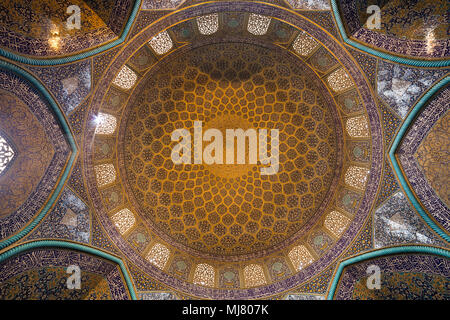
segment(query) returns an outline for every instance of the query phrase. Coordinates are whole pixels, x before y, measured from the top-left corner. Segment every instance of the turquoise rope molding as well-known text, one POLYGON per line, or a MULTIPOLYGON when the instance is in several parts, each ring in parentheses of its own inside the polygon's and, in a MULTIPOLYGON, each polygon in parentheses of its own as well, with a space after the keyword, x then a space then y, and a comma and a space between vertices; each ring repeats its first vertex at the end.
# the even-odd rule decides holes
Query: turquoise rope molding
POLYGON ((402 246, 398 247, 395 247, 379 249, 371 252, 365 253, 361 255, 345 260, 340 263, 332 282, 329 292, 327 296, 327 300, 333 300, 335 293, 338 283, 345 267, 352 264, 379 257, 393 254, 416 253, 421 253, 437 255, 445 257, 450 259, 450 251, 443 249, 434 247, 424 246, 402 246))
POLYGON ((39 240, 20 245, 0 254, 0 263, 9 258, 22 252, 27 251, 33 249, 54 247, 55 248, 62 248, 76 250, 97 256, 108 260, 118 264, 123 275, 131 298, 133 300, 137 300, 136 294, 129 275, 124 263, 121 259, 117 257, 97 249, 79 244, 70 242, 55 240, 39 240))
POLYGON ((47 203, 33 221, 15 235, 7 239, 0 242, 0 250, 14 243, 26 235, 41 221, 58 197, 62 189, 70 171, 73 165, 78 152, 74 138, 63 114, 51 95, 39 81, 26 71, 10 63, 0 60, 0 67, 17 74, 26 80, 33 87, 46 99, 56 116, 61 125, 64 134, 71 148, 71 154, 68 162, 56 187, 47 203))
POLYGON ((372 55, 394 62, 418 67, 446 67, 450 66, 450 59, 440 60, 431 60, 411 59, 397 56, 374 49, 353 40, 348 37, 342 21, 340 17, 340 13, 336 0, 330 0, 334 16, 337 23, 340 34, 343 38, 344 42, 351 46, 361 50, 372 55))
POLYGON ((429 99, 439 90, 444 87, 447 86, 450 81, 450 76, 447 76, 436 84, 427 92, 421 98, 416 104, 403 123, 399 131, 394 139, 393 143, 389 151, 389 157, 393 166, 393 168, 400 183, 407 196, 426 224, 440 236, 448 242, 450 242, 450 238, 448 234, 437 225, 424 210, 409 186, 401 170, 399 163, 395 157, 395 153, 400 144, 400 142, 418 113, 426 104, 429 99))
POLYGON ((120 37, 117 39, 104 45, 102 45, 94 49, 81 53, 61 58, 53 58, 51 59, 26 57, 1 48, 0 49, 0 55, 14 61, 19 62, 30 65, 44 66, 55 65, 63 64, 72 62, 87 58, 112 48, 124 42, 131 28, 135 18, 139 10, 140 6, 142 0, 135 0, 135 2, 129 18, 120 37))

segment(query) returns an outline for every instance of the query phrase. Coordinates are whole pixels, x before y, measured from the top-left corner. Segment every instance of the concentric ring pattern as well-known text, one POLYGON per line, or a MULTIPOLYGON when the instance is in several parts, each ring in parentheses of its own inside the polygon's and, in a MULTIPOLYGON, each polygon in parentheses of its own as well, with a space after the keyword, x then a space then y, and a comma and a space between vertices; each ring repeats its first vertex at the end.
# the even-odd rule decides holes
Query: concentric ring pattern
POLYGON ((335 171, 337 153, 335 129, 329 105, 324 100, 317 86, 323 86, 300 60, 282 53, 251 44, 231 43, 209 45, 191 50, 151 72, 139 92, 135 92, 134 100, 126 114, 128 118, 123 139, 124 165, 128 184, 146 222, 175 241, 201 251, 220 255, 248 253, 267 248, 284 240, 299 230, 317 211, 325 199, 335 171), (177 129, 192 130, 194 121, 201 121, 205 128, 222 128, 224 138, 226 129, 279 129, 280 164, 278 174, 263 176, 258 168, 262 165, 236 164, 213 165, 201 164, 174 165, 170 153, 177 142, 171 142, 171 133, 177 129))
MULTIPOLYGON (((230 13, 224 2, 203 6, 203 17, 192 7, 175 12, 169 21, 163 20, 143 30, 111 62, 93 95, 91 117, 86 123, 85 140, 91 141, 84 159, 89 194, 103 227, 122 253, 146 273, 170 287, 197 297, 255 298, 285 290, 306 281, 329 266, 349 245, 363 225, 375 198, 381 167, 379 163, 381 138, 378 113, 366 80, 346 51, 325 32, 302 17, 274 7, 266 7, 257 14, 248 3, 230 13), (209 163, 204 158, 197 162, 196 131, 200 126, 202 135, 214 128, 222 138, 223 157, 227 152, 226 137, 228 129, 256 132, 278 130, 279 166, 274 174, 264 175, 261 170, 270 166, 259 157, 251 163, 250 138, 244 143, 245 163, 209 163), (188 162, 178 163, 171 158, 181 141, 172 135, 181 131, 190 137, 188 162)), ((212 139, 203 138, 201 150, 204 156, 212 139)), ((270 156, 273 138, 269 136, 264 150, 270 156)), ((232 157, 237 160, 238 154, 234 148, 232 157)))

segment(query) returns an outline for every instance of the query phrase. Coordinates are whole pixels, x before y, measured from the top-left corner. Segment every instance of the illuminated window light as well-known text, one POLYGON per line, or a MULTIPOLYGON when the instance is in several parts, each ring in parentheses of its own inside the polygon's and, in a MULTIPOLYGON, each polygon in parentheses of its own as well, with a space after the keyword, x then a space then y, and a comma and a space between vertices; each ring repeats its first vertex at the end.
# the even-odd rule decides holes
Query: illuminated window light
POLYGON ((14 157, 15 154, 12 148, 4 138, 0 135, 0 174, 4 171, 10 162, 14 157))
POLYGON ((119 87, 125 90, 128 90, 132 88, 136 82, 137 78, 137 74, 127 66, 125 65, 124 65, 119 72, 113 81, 113 84, 117 85, 119 87))
POLYGON ((170 252, 170 250, 165 246, 159 243, 157 243, 152 247, 147 256, 147 260, 162 270, 165 266, 169 258, 170 252))
POLYGON ((272 18, 261 15, 252 13, 249 17, 247 29, 249 32, 255 35, 263 35, 267 33, 271 20, 271 19, 272 18))
POLYGON ((305 32, 301 31, 295 40, 293 44, 293 48, 296 53, 302 56, 307 56, 311 54, 318 46, 319 45, 314 39, 314 38, 309 35, 305 32))
POLYGON ((341 213, 337 211, 331 211, 327 216, 324 222, 324 226, 332 233, 337 237, 341 236, 341 235, 345 229, 346 229, 350 222, 350 219, 341 213))
POLYGON ((194 274, 193 283, 205 286, 212 287, 214 286, 215 272, 214 268, 211 265, 204 263, 200 264, 198 264, 195 270, 194 274))
POLYGON ((347 170, 345 174, 345 183, 350 186, 359 189, 363 190, 369 173, 369 170, 366 168, 354 166, 350 166, 347 170))
POLYGON ((94 168, 96 175, 98 186, 101 187, 105 185, 109 184, 115 181, 116 177, 116 172, 113 164, 107 163, 109 164, 104 164, 96 165, 94 168))
POLYGON ((314 258, 313 257, 306 247, 302 245, 294 247, 291 251, 290 251, 288 255, 295 269, 298 271, 302 269, 313 262, 314 258))
POLYGON ((112 134, 115 132, 117 121, 116 117, 112 115, 104 113, 100 113, 95 117, 94 122, 96 126, 95 133, 96 134, 101 134, 105 135, 112 134))
POLYGON ((159 55, 165 54, 166 53, 173 47, 173 43, 172 40, 166 30, 153 37, 149 42, 149 44, 155 52, 159 55))
POLYGON ((253 287, 262 285, 266 284, 266 280, 264 274, 263 269, 260 265, 256 264, 250 264, 245 267, 243 271, 245 283, 247 287, 253 287))
POLYGON ((119 211, 112 216, 111 219, 119 231, 122 235, 132 228, 136 221, 134 216, 132 212, 128 209, 126 208, 119 211))
POLYGON ((205 35, 209 35, 213 34, 218 31, 219 25, 219 17, 217 13, 212 14, 203 16, 197 18, 197 23, 200 34, 205 35))

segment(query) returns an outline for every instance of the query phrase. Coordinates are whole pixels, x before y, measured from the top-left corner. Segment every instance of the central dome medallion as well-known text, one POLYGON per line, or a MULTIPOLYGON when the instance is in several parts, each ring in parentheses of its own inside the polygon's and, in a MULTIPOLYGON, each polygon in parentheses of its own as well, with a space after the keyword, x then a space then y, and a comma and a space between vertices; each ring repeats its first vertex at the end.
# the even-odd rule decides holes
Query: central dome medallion
MULTIPOLYGON (((284 242, 296 234, 296 238, 307 232, 320 217, 333 194, 332 188, 340 171, 338 155, 339 141, 335 130, 336 108, 326 88, 317 76, 304 62, 279 48, 246 43, 231 42, 202 45, 196 48, 182 49, 159 63, 141 80, 127 106, 120 124, 118 153, 121 173, 131 202, 145 224, 163 239, 179 249, 211 257, 259 253, 284 242), (245 138, 245 145, 238 139, 233 140, 232 153, 236 159, 240 150, 245 150, 245 163, 225 161, 230 146, 226 139, 228 129, 254 130, 255 134, 245 138), (217 141, 204 135, 209 129, 216 129, 224 139, 219 144, 223 157, 223 163, 209 163, 204 161, 208 146, 217 141), (171 135, 183 128, 188 136, 187 154, 184 163, 173 163, 172 152, 181 140, 171 135), (270 167, 271 163, 262 161, 261 152, 265 152, 280 164, 272 174, 262 174, 263 168, 270 167), (267 132, 267 151, 255 147, 260 146, 263 131, 267 132), (278 141, 279 155, 271 146, 278 141), (278 139, 271 137, 272 130, 278 134, 278 139), (201 124, 200 130, 194 131, 195 124, 201 124), (200 151, 194 146, 201 141, 200 151)), ((218 149, 213 150, 210 154, 217 156, 218 149)))

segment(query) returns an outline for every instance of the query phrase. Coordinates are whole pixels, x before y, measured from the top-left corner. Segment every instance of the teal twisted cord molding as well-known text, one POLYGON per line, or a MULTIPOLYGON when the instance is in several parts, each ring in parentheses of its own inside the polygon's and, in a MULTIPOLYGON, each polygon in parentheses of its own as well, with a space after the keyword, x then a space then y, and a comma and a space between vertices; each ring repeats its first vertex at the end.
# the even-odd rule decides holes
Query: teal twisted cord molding
POLYGON ((335 20, 338 26, 339 31, 345 43, 351 46, 361 50, 372 55, 397 63, 419 67, 446 67, 450 66, 450 59, 440 60, 432 60, 434 61, 427 60, 413 59, 402 57, 397 56, 387 53, 379 51, 364 45, 353 40, 348 37, 342 21, 340 15, 339 9, 336 0, 330 0, 335 20))
POLYGON ((329 292, 327 296, 327 300, 333 300, 335 293, 339 280, 342 274, 345 267, 352 264, 379 257, 393 254, 412 253, 421 253, 438 255, 443 257, 450 258, 450 251, 443 249, 434 247, 424 246, 402 246, 398 247, 385 248, 373 251, 342 261, 339 265, 335 275, 332 281, 329 292))
POLYGON ((120 268, 125 281, 132 300, 137 300, 135 291, 125 265, 121 259, 112 255, 97 249, 79 244, 70 242, 55 240, 40 240, 23 244, 13 248, 1 254, 0 255, 0 263, 7 259, 15 255, 28 250, 39 248, 47 248, 52 247, 69 249, 76 250, 97 256, 108 260, 118 264, 120 268))
POLYGON ((7 239, 0 242, 0 250, 12 244, 26 235, 41 221, 58 197, 62 189, 75 160, 78 152, 74 138, 63 114, 51 95, 39 81, 26 71, 10 63, 0 60, 0 67, 15 73, 24 78, 46 99, 56 116, 61 125, 64 134, 71 148, 71 154, 68 162, 55 189, 51 195, 46 205, 42 209, 33 221, 18 233, 7 239))
POLYGON ((135 18, 139 10, 140 6, 142 0, 135 0, 135 3, 131 12, 128 20, 120 37, 112 42, 105 44, 101 46, 85 52, 61 58, 54 58, 50 59, 40 58, 32 58, 23 56, 0 48, 0 55, 5 57, 11 60, 19 62, 30 65, 46 66, 51 65, 56 65, 68 63, 87 58, 112 48, 124 42, 131 28, 135 18))
POLYGON ((437 234, 448 242, 450 242, 450 238, 448 234, 438 226, 422 207, 409 186, 400 168, 400 166, 395 156, 395 153, 403 137, 406 133, 409 127, 421 109, 425 106, 427 102, 437 91, 446 86, 447 86, 450 81, 450 76, 447 76, 436 84, 427 92, 421 98, 416 104, 403 123, 398 133, 395 138, 389 151, 389 156, 393 166, 393 168, 400 183, 407 196, 417 211, 429 227, 437 233, 437 234))

